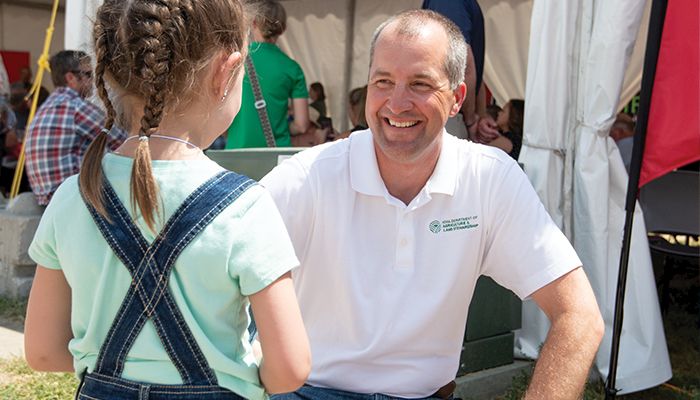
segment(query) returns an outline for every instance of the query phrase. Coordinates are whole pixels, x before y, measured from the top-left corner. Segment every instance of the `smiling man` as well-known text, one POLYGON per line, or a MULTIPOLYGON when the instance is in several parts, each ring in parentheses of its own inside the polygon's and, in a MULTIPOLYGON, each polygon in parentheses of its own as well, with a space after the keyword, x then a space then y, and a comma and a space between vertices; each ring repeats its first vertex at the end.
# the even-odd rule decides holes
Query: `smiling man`
POLYGON ((366 113, 370 130, 356 132, 347 139, 307 150, 282 163, 261 181, 272 194, 282 214, 301 264, 292 274, 313 352, 312 372, 306 385, 295 393, 281 396, 291 399, 373 399, 375 394, 410 399, 449 397, 457 370, 469 304, 479 275, 488 275, 523 298, 534 298, 553 322, 527 396, 533 399, 574 399, 579 395, 602 334, 603 326, 595 298, 574 250, 549 217, 519 166, 502 151, 458 139, 444 132, 445 120, 457 113, 467 92, 463 82, 466 48, 461 32, 449 21, 432 11, 415 10, 397 15, 379 27, 372 41, 366 113))

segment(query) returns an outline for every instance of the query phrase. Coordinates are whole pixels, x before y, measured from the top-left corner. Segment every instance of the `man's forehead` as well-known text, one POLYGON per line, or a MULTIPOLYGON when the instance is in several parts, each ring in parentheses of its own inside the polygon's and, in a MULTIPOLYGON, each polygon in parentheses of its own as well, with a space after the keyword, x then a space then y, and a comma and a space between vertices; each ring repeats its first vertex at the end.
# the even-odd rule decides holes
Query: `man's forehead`
MULTIPOLYGON (((432 23, 428 23, 410 30, 403 29, 395 24, 388 25, 377 39, 371 69, 371 75, 391 75, 397 67, 397 63, 401 63, 403 72, 410 72, 405 60, 399 60, 403 54, 411 53, 411 58, 409 63, 427 65, 423 62, 441 69, 445 51, 447 51, 446 35, 439 25, 432 23), (390 56, 385 56, 386 52, 391 52, 390 56), (442 33, 444 41, 439 40, 442 33)), ((418 78, 438 79, 437 71, 422 69, 411 74, 418 78)))
MULTIPOLYGON (((412 79, 421 80, 438 81, 443 77, 439 74, 440 70, 436 66, 435 70, 424 69, 414 72, 407 70, 398 70, 395 68, 387 68, 384 66, 379 65, 371 71, 371 76, 376 78, 387 77, 393 77, 399 72, 404 72, 408 74, 408 78, 412 79)), ((393 64, 394 66, 397 64, 393 64)))
POLYGON ((428 20, 423 23, 409 22, 399 20, 391 23, 386 26, 380 34, 378 38, 378 42, 382 40, 401 40, 412 39, 406 43, 410 43, 417 40, 421 40, 440 41, 434 45, 441 43, 447 43, 447 35, 443 27, 434 21, 428 20))
POLYGON ((448 45, 447 36, 442 27, 431 21, 427 23, 419 26, 402 26, 396 23, 389 24, 381 33, 377 39, 375 46, 375 53, 380 53, 389 50, 416 50, 433 53, 441 52, 446 52, 448 45))

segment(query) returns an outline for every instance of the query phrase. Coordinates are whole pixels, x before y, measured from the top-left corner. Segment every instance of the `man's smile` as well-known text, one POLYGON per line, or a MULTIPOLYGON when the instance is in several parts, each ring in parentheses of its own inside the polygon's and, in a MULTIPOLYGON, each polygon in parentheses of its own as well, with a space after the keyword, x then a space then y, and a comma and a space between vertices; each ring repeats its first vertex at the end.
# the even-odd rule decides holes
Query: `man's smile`
POLYGON ((418 124, 420 121, 415 120, 403 121, 398 121, 388 118, 384 118, 386 122, 390 125, 394 127, 403 128, 407 128, 412 127, 418 124))

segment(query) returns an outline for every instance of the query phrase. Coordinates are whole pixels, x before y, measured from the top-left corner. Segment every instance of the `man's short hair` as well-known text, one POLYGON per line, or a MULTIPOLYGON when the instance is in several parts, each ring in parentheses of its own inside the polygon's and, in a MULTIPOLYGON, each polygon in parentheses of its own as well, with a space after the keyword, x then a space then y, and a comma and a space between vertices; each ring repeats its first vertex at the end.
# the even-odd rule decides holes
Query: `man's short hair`
POLYGON ((53 55, 49 61, 52 79, 54 86, 59 87, 67 86, 65 75, 66 73, 79 71, 82 63, 90 62, 90 58, 84 51, 68 50, 63 50, 53 55))
POLYGON ((415 37, 420 33, 420 29, 428 22, 434 22, 443 28, 448 38, 448 46, 444 63, 444 68, 449 80, 451 89, 455 89, 460 83, 464 81, 467 58, 467 46, 463 35, 457 26, 453 22, 441 15, 431 10, 408 10, 390 18, 379 26, 375 31, 372 38, 370 50, 370 68, 372 64, 375 47, 379 37, 387 26, 396 23, 396 27, 398 35, 409 37, 415 37))

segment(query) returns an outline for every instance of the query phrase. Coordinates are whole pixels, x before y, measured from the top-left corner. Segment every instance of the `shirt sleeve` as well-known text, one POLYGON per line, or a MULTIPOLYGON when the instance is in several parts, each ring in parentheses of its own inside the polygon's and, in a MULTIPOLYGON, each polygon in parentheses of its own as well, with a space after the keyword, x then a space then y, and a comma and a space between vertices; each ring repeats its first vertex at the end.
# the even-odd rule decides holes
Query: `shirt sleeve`
POLYGON ((229 273, 232 278, 238 280, 243 295, 251 295, 261 290, 298 265, 299 263, 281 217, 269 193, 259 186, 255 186, 248 190, 259 191, 259 194, 249 193, 257 197, 253 203, 241 216, 235 225, 235 238, 232 251, 232 255, 229 261, 229 273))
POLYGON ((75 108, 74 120, 76 132, 80 135, 89 138, 90 140, 94 140, 104 126, 105 119, 104 112, 95 105, 82 99, 74 102, 75 108))
POLYGON ((278 208, 293 244, 296 253, 300 261, 304 261, 308 243, 312 233, 314 214, 314 193, 311 180, 307 171, 299 160, 299 154, 286 160, 276 167, 261 180, 261 184, 269 191, 278 208))
POLYGON ((291 97, 295 99, 298 98, 308 98, 309 96, 305 78, 303 71, 298 63, 294 62, 294 68, 295 70, 293 74, 294 80, 294 85, 292 91, 291 97))
POLYGON ((488 231, 482 273, 493 278, 496 282, 512 290, 522 299, 529 297, 533 292, 583 264, 568 240, 555 224, 545 209, 523 171, 514 161, 508 160, 508 164, 503 174, 493 174, 490 178, 491 189, 487 198, 488 231))
POLYGON ((28 252, 30 258, 38 264, 50 269, 58 270, 62 269, 59 263, 56 248, 56 237, 55 220, 54 216, 57 202, 52 200, 49 204, 43 214, 33 239, 29 247, 28 252))

